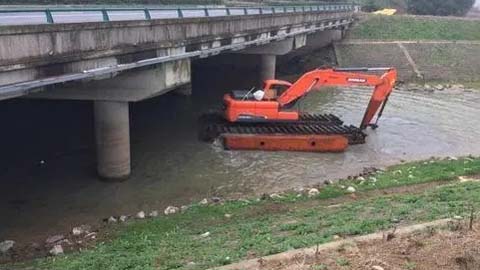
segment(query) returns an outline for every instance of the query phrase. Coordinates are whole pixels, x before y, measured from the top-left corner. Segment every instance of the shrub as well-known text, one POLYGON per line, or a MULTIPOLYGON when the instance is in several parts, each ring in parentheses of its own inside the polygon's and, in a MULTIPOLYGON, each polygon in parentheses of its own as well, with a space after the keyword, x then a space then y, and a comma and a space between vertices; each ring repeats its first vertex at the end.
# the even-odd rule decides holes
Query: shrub
POLYGON ((375 0, 368 0, 362 7, 362 11, 367 12, 372 12, 376 11, 380 9, 380 7, 375 0))
POLYGON ((476 0, 409 0, 407 5, 408 7, 408 12, 412 14, 423 15, 429 15, 448 16, 452 15, 457 16, 462 16, 466 14, 472 7, 475 1, 476 0))

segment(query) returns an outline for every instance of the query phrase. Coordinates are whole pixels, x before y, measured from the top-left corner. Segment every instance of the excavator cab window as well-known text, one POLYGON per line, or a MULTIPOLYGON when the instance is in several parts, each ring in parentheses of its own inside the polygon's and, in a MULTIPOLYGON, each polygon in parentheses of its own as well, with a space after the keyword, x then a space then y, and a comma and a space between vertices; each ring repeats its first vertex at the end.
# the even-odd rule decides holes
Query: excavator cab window
POLYGON ((273 80, 266 80, 263 88, 265 92, 264 100, 275 100, 287 90, 291 85, 291 83, 285 81, 273 80))

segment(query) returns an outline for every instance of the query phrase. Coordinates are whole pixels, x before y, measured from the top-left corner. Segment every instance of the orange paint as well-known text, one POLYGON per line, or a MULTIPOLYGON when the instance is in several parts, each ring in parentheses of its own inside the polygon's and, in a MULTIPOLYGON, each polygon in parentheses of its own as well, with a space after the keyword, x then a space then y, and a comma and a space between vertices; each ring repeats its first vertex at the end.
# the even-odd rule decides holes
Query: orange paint
POLYGON ((221 137, 223 137, 224 148, 231 150, 255 150, 278 151, 292 151, 315 152, 342 152, 346 150, 348 146, 348 139, 341 135, 260 135, 256 134, 252 135, 236 134, 226 134, 221 137))

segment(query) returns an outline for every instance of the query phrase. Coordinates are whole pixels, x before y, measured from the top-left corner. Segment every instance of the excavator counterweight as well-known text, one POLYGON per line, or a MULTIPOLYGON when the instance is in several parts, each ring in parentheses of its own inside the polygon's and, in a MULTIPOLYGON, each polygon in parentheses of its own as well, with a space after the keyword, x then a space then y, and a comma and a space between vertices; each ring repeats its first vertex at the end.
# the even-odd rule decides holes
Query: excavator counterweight
POLYGON ((211 140, 219 137, 223 138, 225 149, 246 149, 325 152, 340 152, 345 150, 349 144, 355 144, 364 143, 366 135, 363 131, 369 126, 375 129, 397 80, 397 71, 393 68, 344 68, 342 69, 318 69, 305 73, 294 83, 278 80, 266 80, 263 89, 246 91, 233 91, 224 96, 225 110, 222 115, 209 115, 203 118, 207 124, 202 126, 201 135, 202 140, 211 140), (311 91, 320 90, 325 86, 372 86, 374 90, 359 127, 344 125, 340 119, 333 115, 312 115, 303 113, 293 109, 298 101, 307 95, 311 91), (376 75, 371 72, 384 72, 381 76, 376 75))

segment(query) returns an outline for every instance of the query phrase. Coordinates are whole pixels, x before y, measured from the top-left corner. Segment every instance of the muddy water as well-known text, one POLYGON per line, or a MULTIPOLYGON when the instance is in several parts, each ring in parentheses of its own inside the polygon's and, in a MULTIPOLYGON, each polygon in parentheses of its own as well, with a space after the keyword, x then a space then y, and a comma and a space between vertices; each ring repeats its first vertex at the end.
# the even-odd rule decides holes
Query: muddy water
MULTIPOLYGON (((45 236, 67 230, 77 224, 98 222, 101 218, 144 210, 161 209, 170 204, 180 205, 214 195, 235 197, 311 185, 357 173, 367 166, 383 166, 403 160, 412 160, 438 156, 480 154, 480 145, 477 140, 480 136, 480 91, 466 92, 418 92, 396 91, 392 96, 377 130, 369 130, 366 145, 351 146, 347 152, 338 154, 299 153, 291 152, 225 152, 219 145, 200 143, 196 137, 196 120, 200 113, 218 105, 221 92, 187 97, 167 95, 151 100, 131 105, 133 174, 129 181, 122 183, 103 183, 96 180, 91 121, 91 104, 79 102, 49 103, 37 101, 11 103, 8 110, 1 111, 5 122, 3 130, 0 175, 0 239, 13 239, 20 242, 41 241, 45 236), (23 112, 19 120, 11 121, 5 120, 17 115, 23 112)), ((305 111, 337 114, 349 124, 359 124, 371 91, 367 89, 329 89, 309 95, 301 106, 305 111)))

